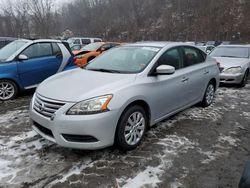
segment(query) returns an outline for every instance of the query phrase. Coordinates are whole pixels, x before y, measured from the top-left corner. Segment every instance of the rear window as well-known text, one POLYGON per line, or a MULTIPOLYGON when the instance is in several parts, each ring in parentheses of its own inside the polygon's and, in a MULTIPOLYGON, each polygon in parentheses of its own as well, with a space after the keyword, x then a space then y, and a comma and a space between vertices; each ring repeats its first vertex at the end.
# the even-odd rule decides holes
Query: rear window
POLYGON ((60 48, 57 43, 52 43, 53 56, 54 55, 61 55, 62 53, 60 48))

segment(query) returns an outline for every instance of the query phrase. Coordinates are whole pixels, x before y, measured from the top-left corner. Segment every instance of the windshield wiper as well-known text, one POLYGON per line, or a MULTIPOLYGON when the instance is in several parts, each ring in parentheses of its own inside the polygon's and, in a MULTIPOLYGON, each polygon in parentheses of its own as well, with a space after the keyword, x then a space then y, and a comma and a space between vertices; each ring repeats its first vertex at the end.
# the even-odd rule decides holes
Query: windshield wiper
POLYGON ((99 68, 93 69, 95 68, 91 69, 87 69, 85 70, 96 71, 102 72, 115 73, 121 73, 121 71, 116 70, 112 70, 99 68))

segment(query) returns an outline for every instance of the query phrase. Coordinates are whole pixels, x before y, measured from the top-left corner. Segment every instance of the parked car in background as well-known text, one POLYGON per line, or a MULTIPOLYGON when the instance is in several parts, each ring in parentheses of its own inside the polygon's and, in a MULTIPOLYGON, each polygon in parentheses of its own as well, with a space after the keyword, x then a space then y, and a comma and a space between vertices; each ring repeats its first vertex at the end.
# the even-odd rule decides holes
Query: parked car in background
POLYGON ((0 37, 0 50, 2 48, 11 42, 18 39, 11 37, 0 37))
POLYGON ((223 83, 234 84, 238 84, 241 86, 245 86, 248 80, 250 65, 250 56, 249 58, 250 45, 221 45, 214 49, 212 53, 211 52, 211 56, 215 57, 216 59, 220 64, 220 71, 221 69, 220 78, 220 82, 223 83))
POLYGON ((120 45, 120 43, 112 42, 97 42, 85 46, 81 49, 78 51, 73 51, 73 52, 75 55, 75 61, 76 65, 81 67, 88 63, 88 62, 92 60, 96 57, 100 55, 101 53, 119 45, 120 45))
POLYGON ((150 43, 139 43, 124 45, 111 49, 95 59, 82 69, 77 69, 58 74, 49 78, 39 85, 30 105, 30 116, 33 129, 45 138, 62 146, 66 147, 82 149, 98 149, 110 146, 115 143, 121 150, 131 150, 137 147, 143 138, 147 128, 168 117, 201 101, 203 106, 209 106, 213 101, 216 90, 219 84, 219 69, 215 60, 196 47, 181 43, 152 42, 150 43))
POLYGON ((216 46, 210 45, 201 46, 197 45, 197 47, 203 51, 208 54, 212 52, 212 51, 215 47, 216 46))
POLYGON ((102 42, 102 39, 98 38, 94 38, 80 37, 72 37, 74 38, 70 38, 66 41, 68 42, 70 46, 76 45, 80 45, 84 46, 89 44, 92 43, 98 42, 102 42))
POLYGON ((48 77, 64 70, 76 67, 73 61, 73 55, 69 48, 68 43, 63 42, 55 40, 16 40, 6 46, 0 50, 0 100, 6 100, 13 99, 19 92, 24 90, 36 87, 40 83, 48 77))

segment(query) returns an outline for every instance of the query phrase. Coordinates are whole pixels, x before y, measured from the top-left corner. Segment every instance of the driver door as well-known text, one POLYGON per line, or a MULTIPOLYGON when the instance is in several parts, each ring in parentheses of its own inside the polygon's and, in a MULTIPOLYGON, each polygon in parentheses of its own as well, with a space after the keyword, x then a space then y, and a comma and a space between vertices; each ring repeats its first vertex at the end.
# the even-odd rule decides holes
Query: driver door
POLYGON ((156 119, 160 118, 177 110, 183 107, 187 104, 186 97, 188 90, 188 84, 186 79, 185 74, 182 69, 182 63, 183 61, 182 54, 179 47, 173 48, 166 51, 159 59, 156 66, 165 65, 169 65, 175 67, 176 70, 174 74, 168 75, 158 75, 149 77, 151 83, 149 85, 151 89, 151 94, 149 95, 155 96, 151 98, 155 101, 150 101, 153 106, 155 114, 156 119))
MULTIPOLYGON (((44 80, 50 76, 56 73, 57 73, 62 61, 62 57, 59 53, 55 54, 54 55, 52 45, 51 43, 36 43, 31 45, 22 52, 21 54, 26 56, 29 58, 26 60, 18 60, 17 66, 18 70, 19 77, 22 83, 24 88, 28 89, 29 88, 35 87, 44 80)), ((53 46, 58 44, 54 43, 53 46)))

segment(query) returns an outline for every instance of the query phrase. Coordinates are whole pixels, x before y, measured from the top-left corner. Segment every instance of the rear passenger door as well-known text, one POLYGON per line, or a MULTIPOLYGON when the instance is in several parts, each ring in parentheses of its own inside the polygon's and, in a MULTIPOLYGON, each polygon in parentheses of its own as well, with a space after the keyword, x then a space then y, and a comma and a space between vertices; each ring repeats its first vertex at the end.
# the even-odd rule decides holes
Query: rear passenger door
POLYGON ((43 43, 36 43, 31 45, 24 50, 21 54, 25 55, 29 58, 26 60, 19 60, 17 64, 18 68, 19 77, 23 85, 26 89, 34 87, 50 76, 56 73, 57 73, 58 70, 61 64, 63 56, 61 51, 59 47, 56 43, 51 43, 45 42, 43 43))
POLYGON ((184 46, 182 47, 183 59, 183 71, 187 79, 188 87, 188 92, 186 96, 187 102, 192 103, 196 102, 198 100, 202 97, 203 97, 206 86, 207 87, 209 76, 209 72, 208 65, 206 62, 206 54, 200 50, 194 47, 188 46, 184 46))

